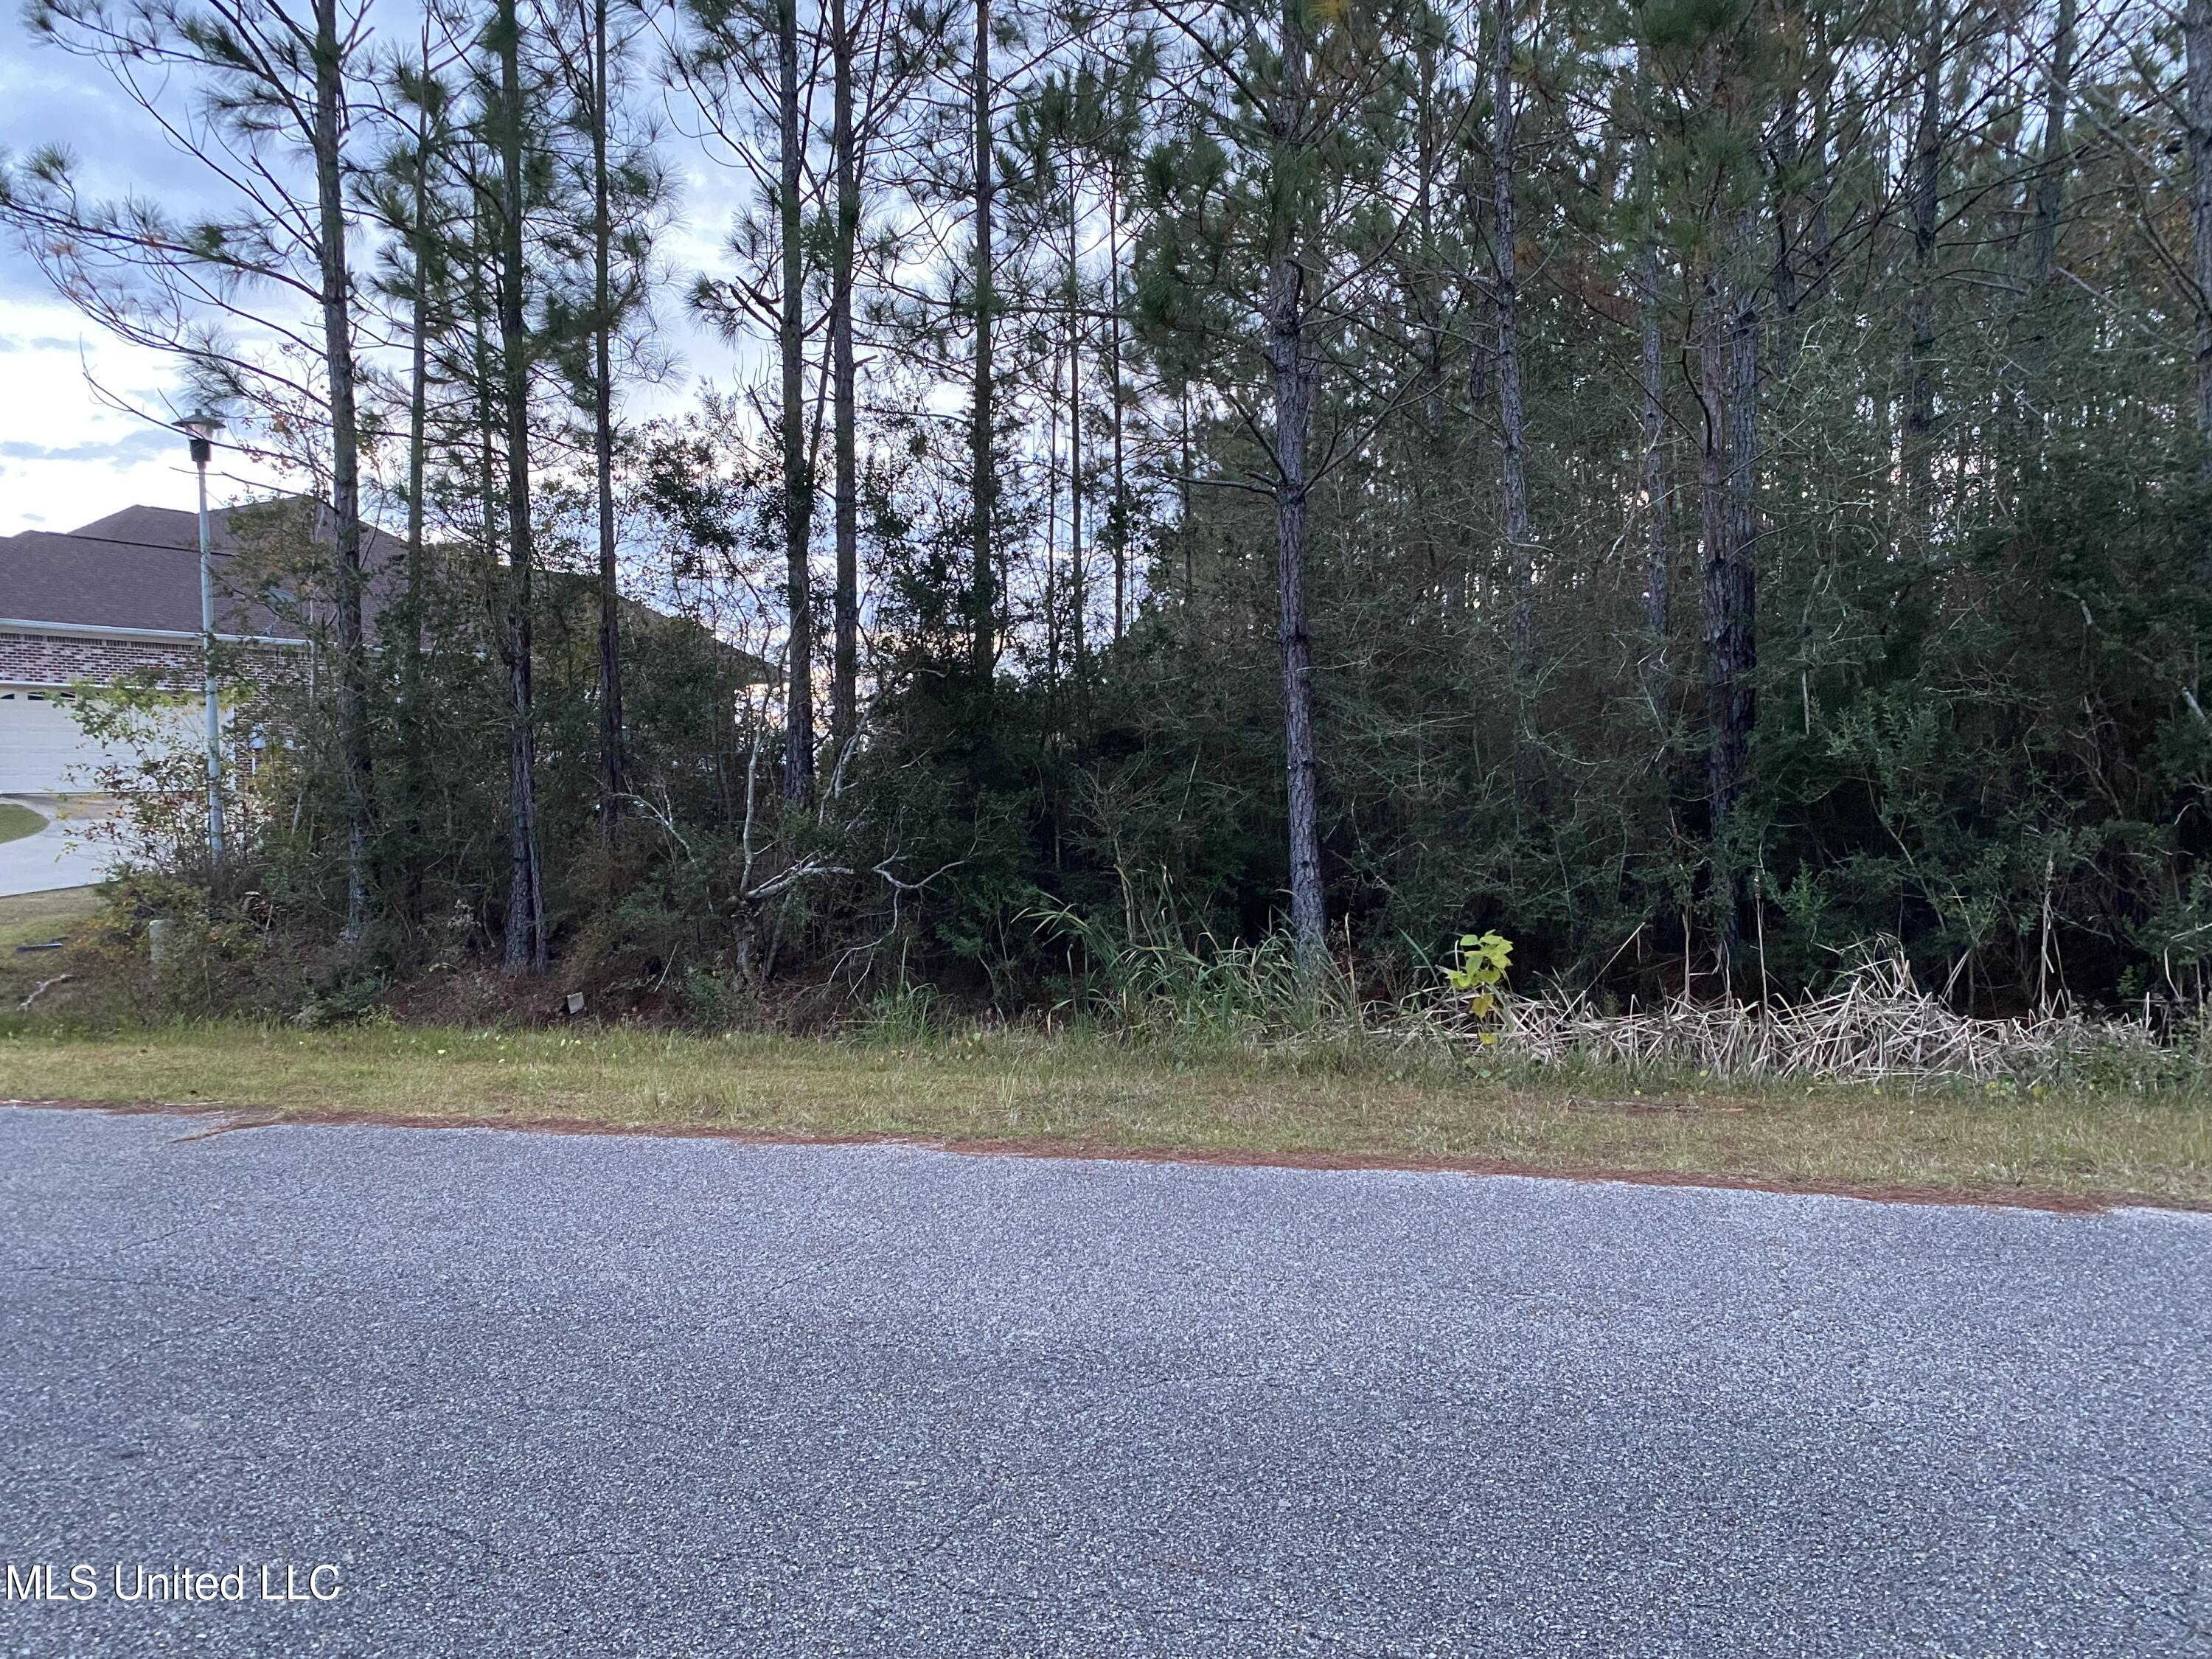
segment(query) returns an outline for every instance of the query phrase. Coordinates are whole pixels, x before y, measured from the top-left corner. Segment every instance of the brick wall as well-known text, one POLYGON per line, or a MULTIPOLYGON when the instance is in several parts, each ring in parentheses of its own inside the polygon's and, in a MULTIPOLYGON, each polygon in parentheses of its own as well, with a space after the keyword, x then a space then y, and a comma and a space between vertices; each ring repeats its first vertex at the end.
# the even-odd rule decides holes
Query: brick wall
POLYGON ((182 689, 200 681, 199 651, 196 645, 0 631, 0 683, 63 685, 82 678, 104 683, 131 672, 150 667, 162 673, 164 682, 182 689))
MULTIPOLYGON (((198 642, 163 642, 0 631, 0 684, 63 686, 82 679, 106 684, 131 672, 150 668, 159 672, 164 688, 197 691, 203 681, 201 648, 198 642)), ((266 684, 275 678, 285 659, 299 653, 282 647, 257 647, 247 652, 241 665, 246 677, 266 684)))

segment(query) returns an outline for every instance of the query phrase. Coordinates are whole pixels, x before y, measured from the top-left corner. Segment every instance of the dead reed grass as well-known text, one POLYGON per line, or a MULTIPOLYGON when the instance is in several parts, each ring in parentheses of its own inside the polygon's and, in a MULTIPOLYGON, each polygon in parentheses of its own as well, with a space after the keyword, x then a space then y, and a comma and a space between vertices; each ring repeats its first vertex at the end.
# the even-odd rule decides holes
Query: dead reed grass
POLYGON ((1632 1069, 1686 1069, 1738 1080, 2011 1084, 2029 1086, 2100 1080, 2140 1085, 2189 1080, 2198 1073, 2198 1025, 2098 1015, 2067 1006, 2028 1018, 1987 1018, 1962 1015, 1919 985, 1901 955, 1865 960, 1826 994, 1759 1004, 1674 998, 1656 1006, 1607 1012, 1580 993, 1504 998, 1488 1019, 1472 1019, 1448 997, 1427 998, 1407 1009, 1401 1029, 1410 1036, 1434 1036, 1457 1051, 1487 1051, 1538 1065, 1579 1062, 1632 1069))

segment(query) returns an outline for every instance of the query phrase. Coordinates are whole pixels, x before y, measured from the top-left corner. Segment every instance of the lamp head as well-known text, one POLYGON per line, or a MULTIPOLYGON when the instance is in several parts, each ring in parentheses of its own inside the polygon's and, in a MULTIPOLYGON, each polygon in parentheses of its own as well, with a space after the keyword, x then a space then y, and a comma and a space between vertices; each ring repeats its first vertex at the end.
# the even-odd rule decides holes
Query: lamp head
POLYGON ((226 424, 220 416, 204 405, 201 409, 181 417, 176 424, 188 437, 191 459, 196 465, 204 467, 210 458, 212 441, 226 424))

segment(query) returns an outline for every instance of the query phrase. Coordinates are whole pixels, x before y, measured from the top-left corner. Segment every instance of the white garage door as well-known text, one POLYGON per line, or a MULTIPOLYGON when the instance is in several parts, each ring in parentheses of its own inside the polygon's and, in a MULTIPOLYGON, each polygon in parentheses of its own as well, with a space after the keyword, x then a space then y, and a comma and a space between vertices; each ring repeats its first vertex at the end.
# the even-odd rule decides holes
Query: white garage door
MULTIPOLYGON (((72 714, 74 698, 58 690, 0 686, 0 794, 67 793, 94 788, 99 768, 111 761, 127 763, 136 758, 130 752, 105 746, 88 739, 72 714)), ((196 711, 180 707, 176 716, 174 742, 180 747, 196 743, 196 711)))

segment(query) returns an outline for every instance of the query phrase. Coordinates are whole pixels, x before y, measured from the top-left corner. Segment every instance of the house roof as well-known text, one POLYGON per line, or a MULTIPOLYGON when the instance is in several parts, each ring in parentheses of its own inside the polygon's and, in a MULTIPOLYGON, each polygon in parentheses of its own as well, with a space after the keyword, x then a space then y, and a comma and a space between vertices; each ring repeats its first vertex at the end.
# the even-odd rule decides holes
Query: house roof
MULTIPOLYGON (((77 629, 198 638, 202 629, 197 514, 136 504, 67 532, 31 531, 0 538, 0 631, 13 622, 59 633, 77 629)), ((315 507, 313 539, 328 545, 330 513, 303 497, 210 509, 210 550, 218 633, 269 640, 297 641, 302 628, 296 616, 278 616, 246 591, 248 574, 258 586, 270 580, 265 562, 250 559, 233 580, 234 560, 264 545, 272 532, 297 538, 305 518, 287 515, 284 508, 315 507)), ((362 597, 365 631, 374 639, 383 599, 379 588, 396 580, 404 550, 397 540, 364 525, 363 562, 369 578, 362 597)), ((775 665, 719 641, 747 683, 767 683, 781 677, 775 665)), ((627 598, 623 605, 629 625, 649 627, 684 622, 627 598)), ((596 578, 577 575, 572 581, 578 596, 596 593, 596 578)), ((556 570, 542 575, 555 592, 572 580, 556 570)))
MULTIPOLYGON (((33 531, 0 538, 0 628, 11 620, 45 625, 198 635, 202 629, 197 514, 190 512, 137 504, 67 532, 33 531)), ((233 508, 210 511, 210 547, 218 632, 268 638, 295 638, 298 630, 234 590, 228 574, 240 540, 231 525, 233 508)), ((374 562, 382 551, 365 548, 366 562, 374 562)))

